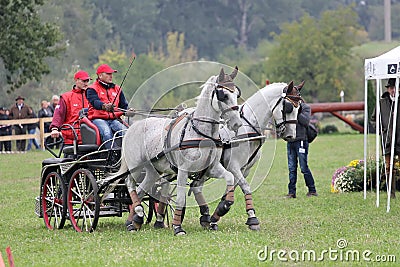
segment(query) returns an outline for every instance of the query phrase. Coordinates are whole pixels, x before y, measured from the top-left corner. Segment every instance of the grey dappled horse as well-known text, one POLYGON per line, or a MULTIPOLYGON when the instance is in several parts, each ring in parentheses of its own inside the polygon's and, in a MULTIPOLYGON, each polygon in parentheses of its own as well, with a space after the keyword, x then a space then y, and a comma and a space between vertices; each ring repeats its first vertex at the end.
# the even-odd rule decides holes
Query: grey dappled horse
MULTIPOLYGON (((299 105, 302 100, 300 96, 300 91, 304 84, 304 81, 296 87, 291 81, 289 84, 283 83, 275 83, 268 85, 261 89, 249 98, 240 108, 240 115, 243 124, 236 133, 224 127, 220 130, 220 134, 224 139, 238 141, 233 145, 228 145, 224 146, 222 161, 224 167, 234 175, 235 179, 235 187, 239 185, 245 197, 246 206, 246 210, 248 217, 246 224, 253 230, 260 230, 259 221, 255 215, 250 186, 246 179, 252 166, 257 162, 261 155, 260 149, 265 140, 262 134, 268 123, 273 119, 276 127, 277 135, 287 141, 289 141, 296 137, 296 127, 299 105)), ((220 217, 224 215, 228 210, 223 207, 225 199, 224 196, 210 219, 208 206, 202 193, 202 187, 205 181, 209 177, 203 177, 199 181, 195 181, 192 185, 191 189, 200 208, 201 217, 200 222, 203 227, 210 225, 210 229, 217 230, 217 223, 220 217)))
POLYGON ((237 99, 240 95, 240 91, 235 85, 233 81, 238 71, 237 67, 230 75, 225 74, 222 68, 219 75, 210 77, 204 85, 198 99, 195 111, 190 114, 186 114, 174 120, 165 118, 148 118, 133 123, 126 132, 122 145, 121 166, 119 171, 113 175, 114 177, 129 172, 126 182, 132 201, 132 211, 129 216, 127 226, 128 230, 139 230, 143 222, 143 208, 136 190, 136 183, 144 167, 146 174, 142 184, 153 185, 159 177, 159 173, 173 173, 172 169, 177 169, 177 192, 176 207, 173 219, 174 235, 184 234, 181 217, 185 202, 187 180, 189 174, 204 171, 207 176, 225 179, 227 185, 225 198, 233 205, 234 199, 234 176, 225 169, 219 161, 222 154, 222 144, 218 132, 221 117, 225 120, 229 129, 236 132, 242 124, 238 113, 237 99))
MULTIPOLYGON (((259 221, 255 215, 250 186, 245 178, 249 175, 251 167, 257 162, 261 155, 260 149, 265 141, 263 131, 271 121, 274 121, 277 135, 287 141, 292 140, 296 135, 296 127, 299 104, 302 99, 300 95, 304 82, 295 87, 292 81, 288 84, 284 83, 274 83, 263 88, 250 97, 244 104, 240 106, 240 115, 243 126, 236 132, 230 130, 224 126, 219 132, 223 140, 231 141, 231 143, 225 143, 221 161, 224 167, 234 175, 235 179, 235 188, 238 184, 245 196, 246 206, 246 210, 248 217, 246 224, 253 230, 260 230, 259 221), (232 144, 234 140, 235 145, 232 144)), ((224 196, 216 209, 212 217, 209 214, 209 209, 202 192, 204 182, 210 178, 205 174, 201 179, 194 181, 191 185, 191 189, 200 208, 200 224, 204 227, 208 227, 212 230, 217 230, 217 223, 220 217, 224 215, 229 211, 230 205, 226 205, 225 197, 224 196)), ((157 212, 157 221, 154 227, 160 227, 161 223, 159 220, 165 213, 163 202, 166 199, 161 197, 157 212)), ((168 182, 162 182, 164 193, 168 191, 168 182)), ((139 189, 148 192, 149 186, 141 184, 139 189)))

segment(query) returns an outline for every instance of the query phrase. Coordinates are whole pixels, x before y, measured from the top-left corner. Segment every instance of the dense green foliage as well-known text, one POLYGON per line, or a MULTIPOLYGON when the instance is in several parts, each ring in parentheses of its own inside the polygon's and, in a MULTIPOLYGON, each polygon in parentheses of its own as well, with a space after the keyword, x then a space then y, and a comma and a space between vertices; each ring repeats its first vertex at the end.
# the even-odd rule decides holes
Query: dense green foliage
POLYGON ((57 42, 61 40, 61 34, 57 27, 49 23, 43 23, 37 12, 39 5, 43 4, 44 0, 22 0, 20 1, 2 1, 0 11, 0 25, 4 26, 0 33, 0 57, 4 66, 4 71, 7 85, 10 85, 10 89, 18 88, 29 80, 35 80, 39 81, 42 75, 50 73, 50 69, 44 60, 48 57, 55 57, 62 49, 57 42))
MULTIPOLYGON (((15 95, 29 96, 27 103, 37 108, 41 99, 49 99, 52 94, 60 94, 70 89, 73 82, 73 73, 82 67, 95 77, 95 66, 101 63, 114 63, 116 59, 102 56, 110 53, 118 56, 118 72, 113 81, 120 83, 127 69, 132 54, 136 54, 137 59, 125 82, 127 93, 130 97, 143 82, 159 70, 177 63, 195 60, 207 60, 216 61, 232 66, 238 65, 240 70, 253 79, 258 86, 263 86, 266 80, 307 80, 308 101, 334 101, 338 90, 345 89, 347 96, 359 100, 364 95, 357 89, 362 80, 364 54, 353 55, 352 45, 383 39, 383 2, 378 0, 338 0, 332 1, 316 0, 252 0, 207 0, 203 1, 187 0, 122 0, 116 1, 94 0, 64 0, 26 1, 7 1, 0 3, 3 11, 18 3, 34 10, 29 16, 35 17, 35 24, 24 20, 24 12, 7 12, 2 17, 3 25, 11 25, 2 30, 1 44, 7 48, 0 52, 3 56, 0 66, 0 92, 4 93, 14 88, 7 85, 7 80, 19 77, 15 82, 17 89, 0 100, 0 106, 7 106, 14 102, 15 95), (301 50, 297 56, 300 61, 305 53, 314 59, 292 65, 277 74, 274 60, 287 63, 303 42, 310 45, 301 50), (28 59, 29 45, 34 45, 42 54, 28 59), (345 11, 355 16, 340 20, 343 6, 351 6, 345 11), (305 32, 292 32, 308 25, 311 36, 304 37, 305 32), (279 41, 288 37, 302 42, 290 42, 284 47, 279 41), (344 41, 344 34, 356 29, 358 34, 344 41), (36 23, 47 26, 43 31, 35 31, 36 23), (315 68, 304 75, 304 66, 315 68), (66 49, 55 57, 60 46, 66 49), (27 39, 32 40, 27 46, 22 45, 27 39), (11 18, 17 18, 17 24, 11 18), (60 31, 63 36, 60 42, 60 31)), ((395 15, 400 8, 399 0, 392 2, 392 38, 400 38, 400 23, 396 23, 399 18, 395 15)), ((382 51, 377 47, 372 56, 382 51)))
POLYGON ((299 23, 284 24, 282 32, 276 39, 279 45, 275 46, 268 61, 268 72, 273 80, 286 81, 289 76, 296 81, 303 80, 307 81, 307 90, 304 91, 303 95, 313 101, 334 99, 345 86, 346 77, 351 67, 351 48, 357 44, 357 16, 355 12, 350 9, 344 9, 342 8, 336 11, 327 11, 322 14, 321 19, 316 20, 307 15, 302 18, 299 23))

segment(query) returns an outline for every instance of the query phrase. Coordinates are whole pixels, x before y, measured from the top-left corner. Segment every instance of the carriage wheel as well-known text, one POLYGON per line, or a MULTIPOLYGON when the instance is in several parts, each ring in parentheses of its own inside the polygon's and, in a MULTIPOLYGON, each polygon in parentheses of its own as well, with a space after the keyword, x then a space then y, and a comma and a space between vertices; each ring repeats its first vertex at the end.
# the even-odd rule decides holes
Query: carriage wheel
POLYGON ((157 208, 156 204, 157 204, 154 199, 155 198, 149 197, 145 197, 142 202, 142 205, 144 209, 144 215, 146 220, 145 223, 147 224, 151 223, 153 217, 156 212, 157 208))
POLYGON ((56 172, 50 172, 46 177, 43 184, 41 200, 42 202, 41 206, 45 225, 50 230, 63 228, 66 220, 67 207, 66 206, 67 191, 66 186, 63 180, 60 175, 56 172))
MULTIPOLYGON (((175 210, 177 193, 177 184, 175 183, 171 183, 171 187, 169 192, 168 201, 166 209, 167 209, 166 213, 166 217, 167 223, 168 225, 172 224, 172 222, 175 210)), ((183 207, 182 212, 181 219, 183 222, 185 215, 186 205, 185 203, 185 207, 183 207)))
POLYGON ((83 169, 78 169, 73 173, 69 184, 68 193, 68 202, 67 200, 69 214, 71 222, 75 230, 79 232, 85 231, 90 232, 94 231, 98 223, 100 207, 100 199, 98 195, 98 187, 95 178, 89 170, 83 169))

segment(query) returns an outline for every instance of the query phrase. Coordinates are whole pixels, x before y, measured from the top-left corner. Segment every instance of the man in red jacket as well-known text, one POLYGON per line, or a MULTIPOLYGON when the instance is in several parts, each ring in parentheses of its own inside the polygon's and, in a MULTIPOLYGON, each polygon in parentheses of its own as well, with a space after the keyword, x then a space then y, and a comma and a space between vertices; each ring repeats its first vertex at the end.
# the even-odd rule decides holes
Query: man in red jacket
MULTIPOLYGON (((98 77, 94 83, 90 85, 86 91, 86 96, 89 102, 88 117, 95 124, 99 130, 102 141, 104 142, 113 138, 113 134, 116 132, 127 129, 120 118, 125 113, 119 110, 127 110, 128 108, 128 103, 120 87, 112 82, 113 77, 113 73, 118 72, 106 64, 104 64, 99 66, 96 72, 98 77)), ((111 148, 111 142, 105 142, 105 148, 111 148)), ((124 135, 123 131, 119 132, 119 136, 124 135)))
MULTIPOLYGON (((88 102, 85 96, 85 91, 88 87, 88 84, 91 79, 88 73, 80 69, 74 76, 75 84, 71 90, 61 95, 59 103, 56 107, 54 113, 52 121, 50 126, 51 132, 51 136, 54 138, 58 138, 60 134, 60 127, 64 124, 69 124, 73 126, 78 136, 78 143, 82 143, 81 142, 79 119, 80 113, 83 109, 88 108, 88 102)), ((62 129, 62 135, 64 139, 64 145, 72 145, 74 140, 73 130, 69 129, 62 129)))

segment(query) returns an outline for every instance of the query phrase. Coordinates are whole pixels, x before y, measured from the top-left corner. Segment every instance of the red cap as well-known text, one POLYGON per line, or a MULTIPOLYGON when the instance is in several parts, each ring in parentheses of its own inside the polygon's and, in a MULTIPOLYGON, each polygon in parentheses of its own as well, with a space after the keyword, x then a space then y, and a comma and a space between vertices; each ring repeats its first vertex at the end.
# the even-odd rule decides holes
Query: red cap
POLYGON ((75 81, 76 79, 85 80, 91 79, 88 73, 82 70, 79 70, 79 71, 75 73, 74 77, 75 81))
POLYGON ((113 69, 108 65, 106 64, 104 64, 100 65, 97 69, 97 70, 96 74, 105 73, 113 73, 118 71, 113 69))

